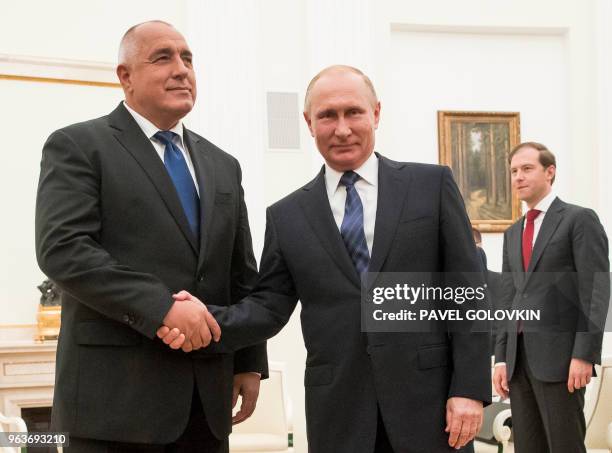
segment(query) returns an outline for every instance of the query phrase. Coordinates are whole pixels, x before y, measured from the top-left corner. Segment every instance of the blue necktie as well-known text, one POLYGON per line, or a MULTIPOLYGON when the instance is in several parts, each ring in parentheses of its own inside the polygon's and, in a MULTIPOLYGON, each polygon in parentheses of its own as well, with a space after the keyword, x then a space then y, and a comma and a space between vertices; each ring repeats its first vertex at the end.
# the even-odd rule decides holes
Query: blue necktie
POLYGON ((340 179, 340 183, 346 187, 346 193, 345 212, 340 231, 344 242, 350 257, 359 275, 367 271, 370 258, 364 231, 364 216, 362 203, 354 185, 359 178, 359 175, 352 171, 346 171, 340 179))
POLYGON ((164 162, 169 175, 173 182, 184 211, 192 231, 196 238, 199 238, 200 220, 199 197, 193 180, 181 150, 173 143, 173 138, 178 135, 170 131, 159 131, 153 136, 165 145, 164 162))

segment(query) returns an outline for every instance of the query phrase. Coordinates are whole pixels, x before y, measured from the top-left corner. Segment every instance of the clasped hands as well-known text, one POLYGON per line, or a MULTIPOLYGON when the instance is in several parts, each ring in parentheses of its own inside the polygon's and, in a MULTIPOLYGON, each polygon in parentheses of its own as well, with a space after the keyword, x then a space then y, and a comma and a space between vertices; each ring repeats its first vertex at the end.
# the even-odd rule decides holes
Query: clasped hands
MULTIPOLYGON (((172 349, 181 349, 185 352, 190 352, 208 346, 211 341, 219 342, 221 331, 219 324, 200 300, 185 290, 173 295, 174 303, 163 321, 164 325, 157 330, 157 336, 172 349)), ((240 409, 232 418, 232 424, 238 424, 250 417, 254 411, 258 397, 261 375, 256 372, 237 373, 233 380, 232 409, 236 406, 239 395, 242 399, 240 409)))
MULTIPOLYGON (((208 346, 211 341, 219 342, 221 331, 219 324, 201 301, 187 291, 183 290, 173 295, 174 303, 163 321, 164 325, 157 330, 157 336, 172 349, 181 349, 185 352, 190 352, 208 346)), ((462 447, 472 440, 480 429, 482 424, 483 410, 482 402, 460 397, 451 397, 447 403, 445 431, 449 434, 449 445, 457 449, 462 447)), ((240 411, 233 419, 233 423, 239 423, 250 416, 254 409, 257 398, 256 393, 248 389, 245 383, 256 382, 257 392, 259 387, 259 376, 255 373, 245 373, 234 378, 233 406, 239 394, 243 396, 243 403, 240 411)))
POLYGON ((157 330, 157 336, 172 349, 181 349, 185 352, 190 352, 208 346, 211 341, 219 342, 221 331, 219 324, 201 301, 187 291, 183 290, 176 294, 173 294, 174 303, 165 317, 163 321, 163 326, 157 330))

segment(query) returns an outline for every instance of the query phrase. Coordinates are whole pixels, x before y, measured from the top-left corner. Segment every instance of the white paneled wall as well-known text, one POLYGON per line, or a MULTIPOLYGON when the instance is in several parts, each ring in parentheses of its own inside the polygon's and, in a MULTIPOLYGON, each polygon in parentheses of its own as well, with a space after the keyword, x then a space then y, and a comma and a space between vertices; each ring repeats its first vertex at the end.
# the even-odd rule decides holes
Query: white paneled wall
MULTIPOLYGON (((610 0, 519 0, 495 3, 488 0, 403 0, 182 0, 174 1, 64 0, 44 1, 3 2, 0 18, 0 74, 11 56, 95 62, 114 64, 118 41, 129 25, 156 17, 174 23, 185 34, 194 51, 199 90, 196 107, 185 123, 236 157, 241 161, 255 247, 257 256, 262 248, 266 206, 307 182, 322 164, 305 125, 301 123, 301 149, 288 152, 267 149, 265 96, 267 91, 296 92, 301 104, 308 80, 326 65, 338 63, 357 65, 372 77, 383 104, 376 149, 394 158, 437 163, 437 135, 436 110, 448 109, 521 111, 522 138, 543 141, 556 151, 559 159, 557 190, 565 200, 592 206, 599 212, 609 233, 612 229, 612 209, 607 201, 611 188, 608 171, 612 163, 609 127, 612 120, 612 11, 610 0)), ((0 78, 0 122, 4 139, 0 169, 0 204, 3 213, 0 233, 0 324, 33 324, 38 295, 35 287, 43 277, 35 263, 33 243, 33 213, 40 149, 49 133, 65 124, 105 114, 121 99, 121 89, 6 80, 0 78)), ((306 453, 302 380, 305 355, 297 312, 287 327, 270 344, 270 359, 288 362, 288 385, 295 407, 296 452, 306 453)), ((485 234, 484 244, 492 268, 500 269, 502 240, 500 234, 485 234)), ((612 354, 612 342, 607 338, 606 350, 612 354)))

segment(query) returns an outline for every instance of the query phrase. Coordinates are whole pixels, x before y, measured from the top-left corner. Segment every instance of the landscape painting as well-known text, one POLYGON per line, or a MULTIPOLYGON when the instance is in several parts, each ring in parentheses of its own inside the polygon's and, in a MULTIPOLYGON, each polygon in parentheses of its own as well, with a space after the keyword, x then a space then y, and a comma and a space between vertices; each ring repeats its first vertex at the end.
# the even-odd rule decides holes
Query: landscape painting
POLYGON ((483 232, 502 232, 514 222, 520 214, 520 204, 518 199, 512 196, 509 167, 507 156, 511 149, 520 143, 520 127, 519 112, 472 112, 438 111, 439 153, 440 163, 451 168, 465 202, 467 211, 473 226, 483 232))

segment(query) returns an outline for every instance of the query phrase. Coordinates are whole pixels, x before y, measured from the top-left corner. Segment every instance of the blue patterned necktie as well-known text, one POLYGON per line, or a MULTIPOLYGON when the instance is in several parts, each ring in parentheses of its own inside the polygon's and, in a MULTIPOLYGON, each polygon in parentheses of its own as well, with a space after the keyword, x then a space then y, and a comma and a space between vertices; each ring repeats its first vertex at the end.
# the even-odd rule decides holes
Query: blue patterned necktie
POLYGON ((364 216, 362 202, 354 186, 359 179, 359 175, 352 171, 346 171, 340 179, 340 184, 346 186, 346 197, 344 217, 341 226, 340 232, 350 257, 359 275, 367 271, 370 258, 364 231, 364 216))
POLYGON ((182 206, 192 231, 196 238, 199 238, 200 222, 200 218, 199 197, 192 177, 190 173, 182 152, 173 142, 173 138, 177 136, 174 132, 168 131, 159 131, 153 136, 165 145, 164 159, 164 163, 171 179, 172 179, 182 206))

